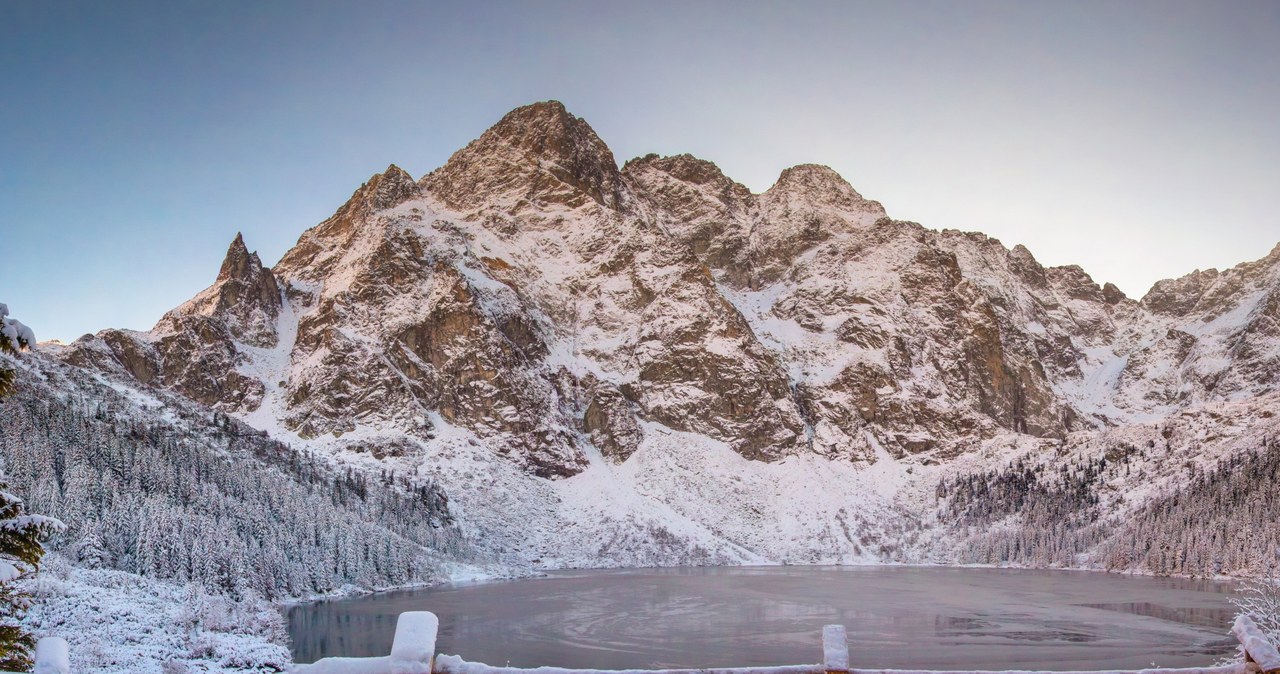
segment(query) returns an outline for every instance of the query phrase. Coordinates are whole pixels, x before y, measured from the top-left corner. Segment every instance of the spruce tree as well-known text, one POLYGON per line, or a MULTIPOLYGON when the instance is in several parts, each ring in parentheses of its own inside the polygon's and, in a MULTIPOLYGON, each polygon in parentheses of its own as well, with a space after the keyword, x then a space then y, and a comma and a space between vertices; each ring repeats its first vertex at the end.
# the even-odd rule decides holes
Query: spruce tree
MULTIPOLYGON (((35 571, 44 553, 41 541, 49 535, 64 528, 58 520, 38 515, 26 514, 22 499, 8 492, 4 474, 0 470, 0 670, 25 671, 33 665, 32 656, 35 640, 18 622, 30 603, 29 597, 14 582, 35 571)), ((7 357, 14 357, 34 342, 34 337, 29 328, 8 316, 8 307, 0 302, 0 355, 0 363, 7 357)), ((0 365, 0 397, 12 394, 16 370, 0 365)))
POLYGON ((15 319, 8 318, 9 312, 6 304, 0 302, 0 399, 8 395, 13 391, 16 374, 12 368, 6 367, 6 356, 16 356, 19 350, 27 348, 35 341, 30 329, 15 319))

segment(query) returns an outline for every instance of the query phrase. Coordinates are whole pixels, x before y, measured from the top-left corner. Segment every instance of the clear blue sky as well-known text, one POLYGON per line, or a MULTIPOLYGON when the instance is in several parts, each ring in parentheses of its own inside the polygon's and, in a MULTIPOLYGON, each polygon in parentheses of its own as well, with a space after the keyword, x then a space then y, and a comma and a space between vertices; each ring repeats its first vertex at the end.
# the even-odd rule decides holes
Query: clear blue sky
POLYGON ((891 215, 933 226, 985 231, 1010 245, 1023 242, 1046 264, 1079 263, 1096 278, 1139 296, 1157 279, 1263 257, 1280 239, 1280 2, 731 2, 198 2, 0 2, 0 299, 41 338, 69 339, 106 327, 144 328, 211 282, 226 247, 238 230, 270 265, 309 227, 328 216, 364 179, 393 161, 417 176, 434 168, 514 106, 555 97, 592 124, 621 160, 646 153, 691 153, 713 161, 757 192, 768 187, 784 167, 803 162, 829 163, 866 196, 883 201, 891 215))

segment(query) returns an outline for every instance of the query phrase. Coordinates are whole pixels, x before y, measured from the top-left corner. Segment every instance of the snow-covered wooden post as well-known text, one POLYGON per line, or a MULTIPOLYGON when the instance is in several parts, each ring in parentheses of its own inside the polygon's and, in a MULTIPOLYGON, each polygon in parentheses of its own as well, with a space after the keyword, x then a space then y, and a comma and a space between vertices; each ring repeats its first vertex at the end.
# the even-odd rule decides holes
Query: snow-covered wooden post
POLYGON ((35 651, 33 673, 38 674, 69 674, 70 670, 68 643, 62 637, 45 637, 38 641, 35 651))
POLYGON ((1250 617, 1242 615, 1236 618, 1232 631, 1243 646, 1247 662, 1256 664, 1260 671, 1266 674, 1280 674, 1280 653, 1265 637, 1250 617))
POLYGON ((310 664, 296 664, 289 670, 294 674, 431 674, 434 662, 435 646, 438 629, 438 619, 433 613, 422 611, 402 612, 398 618, 390 655, 375 657, 327 657, 310 664))
POLYGON ((432 670, 439 622, 435 614, 425 611, 402 612, 398 619, 390 656, 391 674, 430 674, 432 670))
POLYGON ((826 625, 823 630, 824 667, 826 674, 849 674, 849 657, 846 628, 842 625, 826 625))

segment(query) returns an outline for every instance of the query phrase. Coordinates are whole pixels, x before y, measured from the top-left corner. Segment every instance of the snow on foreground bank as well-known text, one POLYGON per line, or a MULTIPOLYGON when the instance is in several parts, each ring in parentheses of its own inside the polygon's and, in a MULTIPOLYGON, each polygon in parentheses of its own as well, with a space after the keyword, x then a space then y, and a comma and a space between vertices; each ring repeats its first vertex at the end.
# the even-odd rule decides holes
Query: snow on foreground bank
POLYGON ((252 598, 239 602, 207 594, 194 586, 182 586, 113 570, 92 570, 71 567, 62 556, 50 553, 36 578, 24 581, 24 588, 33 595, 34 603, 23 622, 36 637, 57 636, 69 641, 72 671, 111 674, 218 674, 226 672, 272 672, 285 670, 293 661, 286 645, 287 635, 282 615, 267 601, 252 598))

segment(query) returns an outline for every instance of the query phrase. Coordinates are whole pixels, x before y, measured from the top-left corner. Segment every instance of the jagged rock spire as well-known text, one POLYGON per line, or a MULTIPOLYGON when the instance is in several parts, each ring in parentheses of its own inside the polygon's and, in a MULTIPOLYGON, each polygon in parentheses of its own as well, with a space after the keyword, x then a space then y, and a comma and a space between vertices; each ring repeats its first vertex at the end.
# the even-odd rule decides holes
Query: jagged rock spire
POLYGON ((245 244, 242 233, 238 232, 229 247, 217 277, 218 282, 225 281, 233 278, 243 280, 253 275, 262 265, 260 260, 256 253, 251 253, 245 244))
POLYGON ((177 330, 187 316, 205 316, 221 320, 236 338, 254 346, 271 347, 277 343, 276 323, 282 304, 280 286, 272 272, 263 266, 257 253, 249 251, 240 232, 229 246, 215 283, 185 304, 166 314, 157 325, 157 330, 163 332, 177 330))

